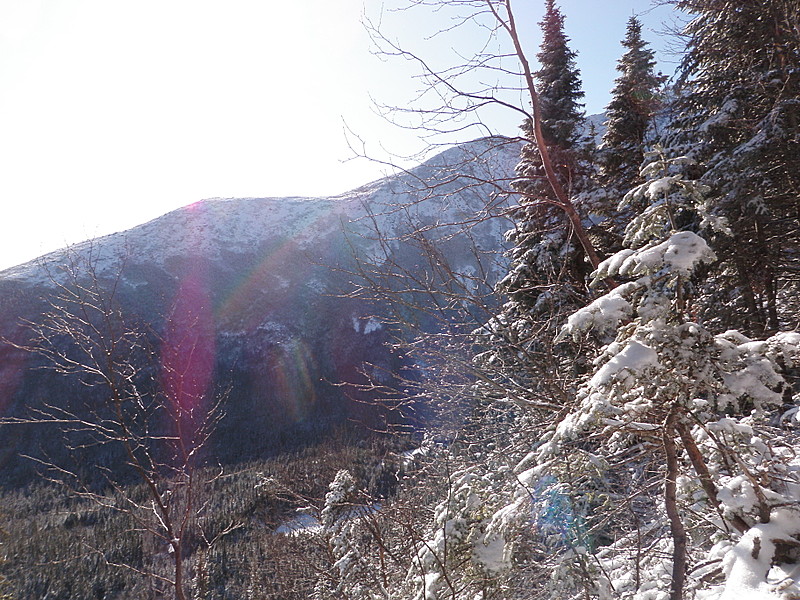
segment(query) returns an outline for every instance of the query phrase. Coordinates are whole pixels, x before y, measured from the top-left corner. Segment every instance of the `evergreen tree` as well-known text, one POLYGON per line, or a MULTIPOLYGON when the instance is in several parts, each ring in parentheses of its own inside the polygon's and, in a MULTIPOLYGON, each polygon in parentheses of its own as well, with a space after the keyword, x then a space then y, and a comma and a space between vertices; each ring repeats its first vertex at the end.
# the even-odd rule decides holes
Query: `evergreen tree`
MULTIPOLYGON (((520 207, 516 214, 517 227, 508 234, 514 245, 511 271, 501 286, 509 296, 511 310, 522 314, 541 309, 550 310, 552 298, 557 304, 563 300, 544 292, 552 291, 554 286, 569 281, 568 286, 560 291, 567 297, 582 287, 582 280, 588 274, 579 245, 575 241, 567 219, 562 210, 553 204, 554 194, 545 176, 538 147, 535 142, 531 120, 527 120, 522 127, 527 142, 522 151, 514 188, 520 195, 520 207)), ((564 31, 564 16, 552 0, 547 0, 544 18, 540 23, 543 33, 541 49, 537 55, 541 67, 535 74, 540 103, 542 131, 562 186, 574 197, 586 183, 586 165, 582 163, 580 137, 583 121, 581 79, 575 61, 576 54, 568 46, 569 40, 564 31)), ((520 317, 510 316, 515 321, 520 317)))
POLYGON ((737 2, 719 2, 715 0, 679 0, 676 6, 696 16, 686 29, 689 38, 688 51, 682 65, 685 88, 678 104, 679 117, 675 139, 696 144, 695 157, 707 167, 702 180, 710 186, 715 211, 729 220, 734 235, 713 237, 712 245, 725 267, 711 287, 719 292, 709 298, 706 318, 719 321, 719 327, 740 326, 757 333, 797 324, 798 256, 800 230, 797 226, 797 205, 800 189, 797 174, 800 170, 800 36, 797 29, 800 4, 797 0, 744 0, 737 2), (779 297, 786 299, 781 311, 779 297))
MULTIPOLYGON (((654 498, 640 508, 650 525, 631 534, 632 526, 612 514, 608 523, 619 529, 614 542, 598 551, 600 589, 604 582, 621 598, 639 598, 660 589, 653 597, 722 599, 795 597, 800 589, 795 575, 799 556, 784 550, 800 536, 800 519, 792 497, 800 483, 796 459, 796 432, 773 425, 793 415, 797 408, 780 417, 797 386, 796 367, 800 358, 800 333, 783 331, 758 342, 733 329, 716 334, 703 323, 693 320, 693 279, 702 277, 701 268, 717 259, 704 238, 689 229, 675 230, 681 210, 695 211, 707 225, 706 231, 729 234, 725 221, 708 214, 707 185, 681 177, 681 167, 692 160, 687 157, 668 158, 657 151, 641 173, 648 180, 627 193, 625 201, 644 203, 645 209, 627 225, 624 249, 601 263, 594 275, 594 284, 610 276, 627 281, 570 316, 561 334, 580 337, 588 330, 609 341, 595 361, 592 375, 578 389, 579 404, 545 439, 538 452, 543 464, 558 452, 591 453, 598 464, 623 466, 630 473, 645 466, 633 458, 645 448, 649 465, 638 474, 639 485, 624 487, 639 501, 663 485, 663 503, 654 498), (769 572, 772 565, 780 565, 780 575, 769 572), (686 569, 689 564, 704 564, 703 569, 686 569)), ((610 469, 606 477, 620 478, 626 474, 610 469)))
POLYGON ((565 150, 574 149, 580 137, 583 114, 581 100, 584 96, 579 71, 575 65, 576 53, 569 48, 569 40, 564 31, 564 17, 554 0, 547 0, 545 15, 539 24, 543 33, 543 39, 537 58, 541 67, 536 73, 537 82, 542 112, 542 126, 546 141, 551 149, 557 148, 565 150))
MULTIPOLYGON (((554 2, 549 0, 542 22, 543 40, 539 54, 540 68, 535 74, 541 131, 555 174, 555 185, 547 177, 531 119, 521 127, 527 142, 522 150, 513 187, 519 195, 519 205, 514 214, 515 226, 506 236, 513 245, 509 273, 498 285, 498 290, 507 296, 507 301, 497 316, 485 328, 486 335, 480 340, 490 349, 476 357, 476 363, 485 366, 496 381, 495 389, 502 389, 500 402, 514 397, 516 402, 525 402, 534 397, 549 397, 559 393, 565 382, 565 374, 574 367, 565 344, 557 354, 564 360, 554 361, 553 339, 563 316, 583 303, 586 291, 586 278, 591 270, 586 251, 575 232, 575 222, 568 217, 567 210, 581 211, 579 193, 589 182, 587 162, 584 158, 586 146, 580 136, 583 126, 582 99, 583 93, 574 53, 564 32, 564 17, 554 2), (565 194, 569 196, 569 207, 562 202, 565 194)), ((517 406, 504 406, 506 410, 522 418, 517 406)), ((543 423, 547 416, 537 413, 536 422, 543 423)))
POLYGON ((628 20, 626 37, 620 42, 626 50, 618 62, 617 69, 620 73, 612 92, 612 98, 606 109, 605 133, 594 157, 597 167, 594 180, 596 184, 589 202, 592 214, 602 218, 595 218, 591 232, 599 248, 607 255, 622 249, 625 226, 635 213, 635 207, 630 206, 624 210, 617 209, 621 200, 629 189, 640 182, 639 169, 642 163, 648 139, 654 138, 653 121, 656 113, 661 107, 659 88, 666 78, 654 71, 655 64, 654 53, 641 36, 642 25, 637 17, 633 16, 628 20))
POLYGON ((618 190, 627 190, 635 184, 643 158, 645 137, 653 117, 660 103, 657 91, 664 80, 663 76, 656 74, 654 53, 641 36, 642 23, 633 15, 628 21, 626 38, 621 42, 626 51, 618 62, 617 69, 621 74, 616 80, 612 93, 612 98, 606 109, 606 131, 603 136, 602 173, 603 183, 618 190))

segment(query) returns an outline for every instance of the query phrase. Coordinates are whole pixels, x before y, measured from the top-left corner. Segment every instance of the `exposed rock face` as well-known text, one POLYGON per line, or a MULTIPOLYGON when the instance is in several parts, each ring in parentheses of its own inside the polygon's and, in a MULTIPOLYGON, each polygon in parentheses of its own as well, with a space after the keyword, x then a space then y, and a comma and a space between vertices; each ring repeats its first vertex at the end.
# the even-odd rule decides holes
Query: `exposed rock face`
MULTIPOLYGON (((450 149, 410 172, 371 183, 341 196, 326 198, 252 198, 203 200, 132 229, 98 239, 0 273, 0 332, 6 338, 22 340, 26 336, 21 320, 40 321, 57 284, 65 281, 60 267, 68 260, 94 265, 96 276, 106 286, 115 286, 115 298, 134 322, 148 325, 163 345, 180 320, 209 358, 209 387, 230 389, 225 416, 216 435, 215 450, 225 461, 254 456, 298 438, 298 432, 314 431, 345 419, 372 420, 378 417, 366 404, 351 401, 337 383, 358 381, 365 360, 393 372, 403 364, 403 357, 392 355, 385 346, 390 334, 381 321, 381 308, 344 295, 354 286, 355 255, 377 262, 394 261, 411 271, 427 269, 419 244, 409 244, 405 236, 412 230, 425 230, 424 239, 434 242, 455 272, 470 275, 485 269, 489 286, 502 274, 503 263, 496 258, 509 222, 498 215, 507 201, 489 181, 511 178, 519 147, 503 140, 489 139, 450 149)), ((92 398, 93 390, 49 371, 30 370, 37 360, 5 344, 0 350, 0 406, 6 415, 20 415, 41 403, 74 405, 92 398)), ((1 432, 0 458, 13 473, 16 452, 58 451, 58 440, 45 440, 30 428, 19 427, 1 432)), ((162 348, 156 360, 169 360, 162 348)))

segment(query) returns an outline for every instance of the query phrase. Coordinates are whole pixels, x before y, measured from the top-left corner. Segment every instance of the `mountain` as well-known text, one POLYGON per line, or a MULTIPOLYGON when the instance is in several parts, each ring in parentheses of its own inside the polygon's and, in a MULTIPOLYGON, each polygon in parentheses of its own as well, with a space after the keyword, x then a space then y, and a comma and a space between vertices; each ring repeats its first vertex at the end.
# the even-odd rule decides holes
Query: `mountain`
MULTIPOLYGON (((363 283, 363 274, 385 264, 428 277, 431 247, 458 277, 468 277, 489 287, 503 274, 502 239, 510 224, 501 214, 508 201, 491 182, 512 177, 519 150, 517 144, 500 138, 489 138, 448 149, 416 168, 331 198, 243 198, 203 200, 124 232, 95 239, 0 272, 0 335, 18 346, 29 343, 30 324, 42 323, 61 289, 97 282, 118 304, 127 321, 147 333, 154 348, 150 362, 137 368, 154 373, 168 361, 170 340, 179 330, 192 339, 192 350, 207 356, 208 389, 227 390, 226 412, 213 441, 219 460, 236 460, 264 454, 347 420, 380 427, 388 415, 376 410, 369 393, 355 393, 338 384, 363 382, 362 365, 367 361, 386 374, 412 366, 406 357, 392 353, 386 344, 397 329, 385 326, 382 307, 350 293, 363 283)), ((65 377, 42 367, 41 360, 8 343, 0 347, 0 405, 6 415, 21 416, 46 405, 87 411, 103 398, 97 387, 87 387, 79 376, 65 377)), ((28 466, 16 458, 18 453, 51 455, 63 451, 60 440, 32 426, 13 426, 3 431, 0 453, 4 473, 12 479, 24 478, 28 466)))

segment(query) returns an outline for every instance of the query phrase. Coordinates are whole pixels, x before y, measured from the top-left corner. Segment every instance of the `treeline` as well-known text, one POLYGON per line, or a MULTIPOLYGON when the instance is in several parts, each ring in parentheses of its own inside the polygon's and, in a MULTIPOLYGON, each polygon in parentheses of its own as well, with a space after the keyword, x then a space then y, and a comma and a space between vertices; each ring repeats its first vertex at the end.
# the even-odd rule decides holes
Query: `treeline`
MULTIPOLYGON (((199 476, 211 482, 196 494, 197 509, 191 517, 201 523, 182 544, 188 570, 185 593, 192 598, 240 599, 247 598, 303 599, 310 597, 323 569, 327 568, 328 549, 316 534, 315 524, 323 507, 328 486, 339 470, 347 468, 358 482, 363 498, 379 499, 393 492, 404 469, 403 446, 387 438, 363 439, 363 434, 341 429, 317 443, 273 459, 240 464, 222 471, 211 466, 199 476), (291 535, 293 522, 308 529, 291 535)), ((2 492, 4 561, 0 568, 7 580, 2 590, 10 598, 48 598, 56 600, 134 599, 172 597, 176 594, 168 582, 172 572, 169 545, 142 528, 137 515, 130 510, 130 499, 146 500, 149 496, 144 484, 131 483, 116 489, 104 489, 104 503, 78 497, 61 483, 44 481, 2 492)))

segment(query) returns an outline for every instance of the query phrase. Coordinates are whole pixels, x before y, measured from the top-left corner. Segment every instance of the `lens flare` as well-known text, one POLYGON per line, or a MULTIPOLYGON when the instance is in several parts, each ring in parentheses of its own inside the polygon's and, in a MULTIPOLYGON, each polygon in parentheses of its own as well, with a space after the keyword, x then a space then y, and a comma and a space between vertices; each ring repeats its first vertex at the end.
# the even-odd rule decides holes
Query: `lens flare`
MULTIPOLYGON (((215 342, 216 336, 208 278, 208 262, 195 259, 188 267, 179 284, 166 325, 161 353, 161 378, 162 390, 168 400, 177 438, 185 448, 192 446, 207 415, 209 393, 212 387, 216 354, 215 342)), ((190 209, 197 212, 202 210, 198 205, 190 209)))
POLYGON ((586 546, 586 536, 584 520, 582 516, 576 512, 572 499, 562 484, 552 477, 545 477, 538 482, 533 492, 533 499, 532 514, 534 527, 545 544, 556 547, 565 547, 574 548, 580 546, 586 546))
MULTIPOLYGON (((30 355, 22 349, 5 344, 0 346, 0 416, 8 416, 15 398, 18 388, 27 369, 30 355)), ((10 339, 22 344, 24 339, 22 326, 18 325, 10 339)))
POLYGON ((219 325, 247 334, 265 336, 267 347, 260 355, 262 376, 253 379, 263 388, 258 391, 273 404, 264 412, 288 424, 301 422, 311 415, 318 399, 315 381, 319 376, 319 368, 314 358, 315 351, 300 337, 307 332, 293 332, 286 325, 291 319, 302 323, 309 321, 302 312, 316 309, 314 303, 309 301, 317 291, 309 295, 307 284, 314 278, 315 260, 307 255, 302 240, 316 237, 315 233, 327 225, 335 206, 322 211, 316 203, 317 212, 309 212, 297 223, 275 225, 283 228, 282 239, 276 230, 271 237, 275 242, 262 250, 256 262, 241 270, 238 280, 218 304, 215 314, 219 325), (271 329, 275 331, 274 338, 268 333, 271 329))
POLYGON ((271 357, 269 368, 271 382, 277 398, 281 406, 281 412, 292 422, 296 423, 304 420, 311 415, 317 399, 312 374, 316 372, 316 367, 312 354, 305 343, 299 340, 294 340, 284 346, 271 357))

